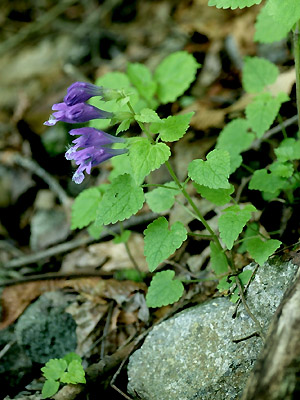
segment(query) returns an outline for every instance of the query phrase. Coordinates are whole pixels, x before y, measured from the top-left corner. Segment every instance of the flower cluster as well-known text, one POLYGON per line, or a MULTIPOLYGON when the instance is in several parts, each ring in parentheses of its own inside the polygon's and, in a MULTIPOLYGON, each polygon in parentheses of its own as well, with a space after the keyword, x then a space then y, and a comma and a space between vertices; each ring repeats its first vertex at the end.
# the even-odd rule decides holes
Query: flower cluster
MULTIPOLYGON (((76 183, 81 183, 84 178, 83 172, 90 174, 91 168, 103 162, 112 157, 125 153, 127 149, 112 149, 111 146, 115 143, 125 142, 123 138, 118 138, 109 134, 94 128, 84 127, 85 128, 72 129, 69 133, 72 135, 79 135, 79 137, 72 141, 74 145, 66 152, 65 157, 69 160, 74 160, 78 167, 73 176, 72 180, 76 183)), ((49 126, 53 126, 59 121, 70 123, 82 123, 94 119, 111 119, 113 114, 99 109, 91 105, 84 103, 93 96, 98 96, 102 99, 108 99, 114 94, 108 89, 91 84, 82 82, 76 82, 67 89, 67 94, 64 98, 64 102, 53 105, 52 110, 56 110, 44 124, 49 126)))

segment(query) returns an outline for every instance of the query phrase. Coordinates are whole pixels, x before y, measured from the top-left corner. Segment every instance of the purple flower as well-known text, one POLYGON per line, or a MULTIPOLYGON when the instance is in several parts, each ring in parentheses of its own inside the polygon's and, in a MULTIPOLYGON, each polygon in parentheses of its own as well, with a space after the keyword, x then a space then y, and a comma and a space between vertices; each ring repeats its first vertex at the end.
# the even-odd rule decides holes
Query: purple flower
POLYGON ((79 103, 82 103, 94 96, 99 96, 103 97, 105 89, 89 83, 81 82, 74 82, 67 90, 67 94, 64 98, 64 102, 69 106, 72 106, 79 103))
POLYGON ((66 152, 65 157, 69 160, 74 160, 77 165, 79 166, 73 176, 72 180, 76 183, 81 183, 84 178, 83 172, 90 174, 91 168, 113 157, 127 152, 127 149, 113 149, 110 147, 113 143, 126 141, 124 139, 115 137, 97 129, 93 128, 81 128, 77 129, 70 130, 70 135, 81 135, 73 141, 74 145, 66 152))
POLYGON ((48 121, 44 122, 44 126, 45 125, 51 126, 56 124, 56 122, 61 121, 69 123, 81 123, 86 122, 92 119, 108 119, 112 118, 113 114, 99 109, 91 105, 83 103, 79 103, 72 106, 68 106, 64 102, 62 103, 55 104, 52 106, 52 110, 58 110, 50 117, 48 121))

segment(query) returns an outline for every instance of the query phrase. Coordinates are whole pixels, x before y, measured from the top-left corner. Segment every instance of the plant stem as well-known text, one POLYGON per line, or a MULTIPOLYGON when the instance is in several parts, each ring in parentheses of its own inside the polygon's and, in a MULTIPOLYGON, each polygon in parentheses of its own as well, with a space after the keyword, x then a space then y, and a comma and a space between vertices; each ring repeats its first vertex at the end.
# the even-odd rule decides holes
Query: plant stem
POLYGON ((297 103, 298 119, 298 126, 300 130, 300 30, 299 32, 300 26, 300 22, 298 21, 295 28, 294 33, 294 54, 295 62, 296 82, 296 99, 297 103))
POLYGON ((197 207, 183 186, 178 179, 169 162, 170 161, 166 161, 165 164, 171 176, 180 189, 182 193, 185 197, 199 219, 211 235, 219 250, 223 250, 218 238, 214 232, 206 221, 197 207))

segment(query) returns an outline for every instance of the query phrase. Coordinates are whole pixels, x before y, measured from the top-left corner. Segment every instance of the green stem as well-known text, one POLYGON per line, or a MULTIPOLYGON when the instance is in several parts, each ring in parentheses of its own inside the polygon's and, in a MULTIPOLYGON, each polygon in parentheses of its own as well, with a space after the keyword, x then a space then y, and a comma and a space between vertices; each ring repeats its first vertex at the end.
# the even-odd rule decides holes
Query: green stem
POLYGON ((211 235, 215 243, 219 249, 219 250, 223 250, 218 238, 214 232, 206 221, 197 207, 187 192, 184 187, 178 179, 169 162, 170 161, 166 161, 165 164, 171 176, 177 185, 180 189, 182 193, 185 197, 199 219, 211 235))
POLYGON ((294 36, 294 56, 295 60, 296 80, 296 98, 297 102, 298 120, 298 125, 300 130, 300 30, 300 22, 298 21, 295 28, 293 38, 294 36))
POLYGON ((283 120, 280 114, 278 114, 277 118, 281 127, 282 132, 285 139, 288 137, 287 134, 285 127, 283 123, 283 120))

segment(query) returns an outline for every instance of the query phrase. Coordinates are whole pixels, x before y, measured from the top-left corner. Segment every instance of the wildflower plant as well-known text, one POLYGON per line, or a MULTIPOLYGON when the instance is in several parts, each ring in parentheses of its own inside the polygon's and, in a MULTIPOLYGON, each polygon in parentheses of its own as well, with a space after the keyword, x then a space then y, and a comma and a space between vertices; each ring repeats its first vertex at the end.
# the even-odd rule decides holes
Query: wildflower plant
MULTIPOLYGON (((124 221, 141 210, 145 202, 152 211, 159 214, 167 211, 177 202, 204 227, 201 233, 190 232, 188 228, 180 219, 171 225, 165 216, 158 216, 144 231, 144 251, 150 272, 154 273, 191 235, 210 242, 210 268, 219 280, 219 291, 231 293, 231 300, 236 302, 251 278, 251 272, 239 270, 235 263, 235 253, 241 248, 249 253, 255 262, 262 264, 281 246, 282 242, 259 230, 256 206, 248 202, 239 204, 235 197, 236 188, 230 178, 243 166, 243 153, 250 149, 255 141, 262 141, 265 133, 278 117, 281 105, 290 99, 284 92, 274 96, 268 89, 268 85, 274 83, 279 73, 278 67, 266 59, 257 57, 245 57, 242 80, 244 91, 253 95, 253 100, 246 106, 244 118, 238 118, 229 122, 219 134, 215 148, 207 153, 205 159, 199 158, 190 162, 183 181, 178 178, 170 162, 172 144, 182 138, 188 130, 194 112, 182 113, 162 118, 157 111, 159 106, 173 102, 182 96, 194 80, 200 66, 193 56, 184 51, 179 51, 168 56, 159 64, 153 73, 144 65, 137 63, 129 63, 126 73, 111 72, 98 79, 95 85, 77 82, 70 86, 63 103, 54 105, 52 109, 57 110, 46 124, 52 125, 59 121, 74 123, 90 121, 88 127, 72 129, 69 134, 78 136, 66 154, 66 158, 74 161, 78 168, 72 178, 79 185, 92 168, 111 158, 112 168, 108 184, 83 190, 75 200, 72 210, 72 229, 88 227, 91 234, 97 237, 104 226, 124 221), (220 209, 217 228, 211 226, 196 203, 193 191, 220 209), (170 181, 162 185, 146 184, 144 179, 164 164, 170 174, 170 181), (139 125, 142 134, 125 138, 132 124, 139 125), (103 130, 115 126, 116 135, 110 135, 103 130), (178 200, 179 195, 184 197, 184 203, 178 200)), ((251 173, 248 189, 262 192, 265 202, 280 196, 283 201, 293 205, 294 198, 293 193, 300 185, 300 181, 295 160, 300 159, 300 141, 298 137, 285 138, 275 150, 276 160, 266 168, 253 170, 246 166, 251 173)), ((255 39, 262 42, 269 42, 281 39, 291 30, 300 18, 300 2, 296 0, 268 0, 257 18, 255 39)), ((146 298, 148 306, 156 307, 173 303, 181 297, 184 291, 183 281, 176 277, 172 268, 154 274, 146 298)), ((241 8, 259 4, 262 0, 209 0, 208 5, 220 8, 241 8)), ((295 46, 296 67, 299 75, 297 56, 299 40, 295 46)), ((124 243, 128 240, 129 234, 124 235, 124 243)))

